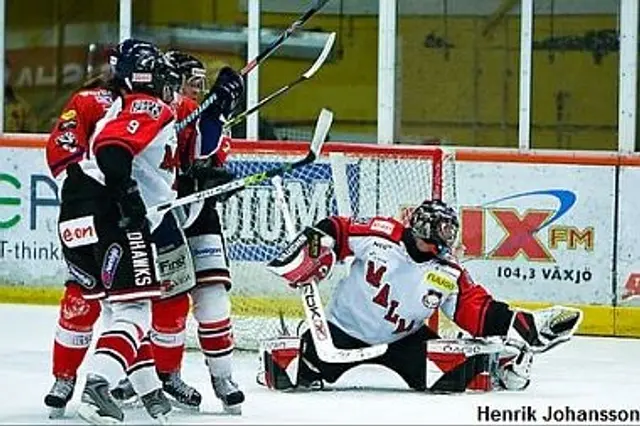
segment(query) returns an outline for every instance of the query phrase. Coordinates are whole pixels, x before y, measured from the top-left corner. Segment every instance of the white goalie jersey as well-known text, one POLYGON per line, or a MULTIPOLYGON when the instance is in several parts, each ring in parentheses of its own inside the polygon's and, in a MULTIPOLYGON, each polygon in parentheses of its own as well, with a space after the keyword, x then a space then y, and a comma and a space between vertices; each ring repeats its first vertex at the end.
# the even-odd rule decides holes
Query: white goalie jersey
POLYGON ((473 283, 465 270, 455 263, 435 257, 423 262, 417 262, 410 256, 403 238, 408 230, 399 222, 391 218, 377 217, 361 224, 346 217, 330 217, 336 236, 336 250, 339 261, 353 255, 353 262, 347 276, 338 283, 332 295, 327 311, 328 320, 350 335, 369 344, 390 343, 418 330, 433 313, 438 309, 472 335, 482 334, 484 311, 492 298, 482 287, 473 283))

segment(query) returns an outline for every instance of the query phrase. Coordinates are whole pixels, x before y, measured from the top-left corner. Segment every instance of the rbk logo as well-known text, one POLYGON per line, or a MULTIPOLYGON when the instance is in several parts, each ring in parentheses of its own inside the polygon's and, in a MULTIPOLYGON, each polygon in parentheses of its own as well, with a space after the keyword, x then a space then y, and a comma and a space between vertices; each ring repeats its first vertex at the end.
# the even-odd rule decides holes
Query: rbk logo
POLYGON ((574 226, 551 225, 563 216, 572 208, 576 201, 576 194, 567 190, 543 190, 517 194, 490 202, 481 207, 462 207, 461 212, 461 241, 465 248, 464 257, 480 257, 493 260, 502 259, 513 259, 521 255, 528 260, 549 262, 555 260, 549 249, 559 248, 560 243, 564 243, 566 249, 574 250, 582 244, 588 251, 593 250, 595 234, 592 227, 581 229, 574 226), (492 206, 510 200, 535 196, 554 197, 558 202, 558 206, 555 210, 545 209, 528 209, 523 212, 513 208, 501 208, 492 206), (488 227, 492 225, 491 233, 497 226, 504 234, 497 244, 490 244, 487 240, 488 227), (540 231, 548 227, 548 241, 544 243, 540 231))

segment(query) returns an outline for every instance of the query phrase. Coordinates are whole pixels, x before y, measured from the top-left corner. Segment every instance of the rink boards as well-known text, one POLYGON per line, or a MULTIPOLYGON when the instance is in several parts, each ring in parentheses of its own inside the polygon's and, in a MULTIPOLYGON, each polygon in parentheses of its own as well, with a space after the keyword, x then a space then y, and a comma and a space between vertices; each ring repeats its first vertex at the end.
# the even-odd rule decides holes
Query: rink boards
MULTIPOLYGON (((463 262, 477 282, 486 286, 496 297, 530 307, 559 303, 582 307, 586 313, 581 332, 588 334, 640 335, 640 317, 638 307, 640 296, 640 245, 636 215, 640 208, 636 186, 640 179, 640 158, 610 154, 539 151, 523 155, 516 151, 458 149, 456 153, 455 178, 445 173, 444 184, 454 186, 462 224, 461 241, 465 247, 463 262)), ((19 137, 0 140, 0 281, 5 285, 0 290, 0 301, 18 300, 29 303, 56 303, 65 270, 56 235, 57 185, 49 176, 41 149, 43 137, 19 137)), ((270 216, 270 205, 254 209, 264 213, 260 221, 245 224, 245 232, 258 232, 256 237, 234 241, 234 235, 243 233, 242 222, 227 213, 225 225, 230 227, 230 253, 237 266, 234 277, 236 314, 274 316, 279 309, 292 314, 300 312, 297 303, 285 286, 263 271, 262 264, 272 253, 272 242, 280 238, 280 223, 270 216)), ((336 172, 320 161, 313 174, 294 176, 285 181, 290 189, 303 182, 312 192, 299 191, 298 210, 308 223, 338 211, 337 205, 323 193, 336 172)), ((364 203, 366 193, 377 192, 380 199, 404 193, 411 201, 424 197, 422 184, 414 182, 400 187, 392 180, 394 171, 365 190, 358 179, 349 180, 346 194, 353 209, 364 203)), ((423 164, 399 161, 403 173, 422 175, 423 164)), ((348 165, 347 174, 357 176, 366 165, 348 165)), ((386 214, 401 216, 403 206, 396 202, 386 214)), ((261 200, 258 187, 250 198, 261 200)), ((325 286, 325 295, 330 294, 330 286, 325 286)), ((255 159, 258 168, 266 165, 255 159)))

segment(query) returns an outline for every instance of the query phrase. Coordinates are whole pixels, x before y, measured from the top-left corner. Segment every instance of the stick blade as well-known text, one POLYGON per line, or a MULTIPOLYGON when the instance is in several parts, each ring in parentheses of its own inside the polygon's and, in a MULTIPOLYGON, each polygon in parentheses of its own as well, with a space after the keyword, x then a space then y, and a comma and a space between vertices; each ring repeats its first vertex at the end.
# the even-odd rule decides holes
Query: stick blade
POLYGON ((318 118, 310 148, 310 151, 316 156, 320 154, 323 145, 327 137, 333 121, 333 113, 330 109, 323 108, 318 118))
POLYGON ((312 77, 325 62, 332 49, 335 42, 336 37, 336 33, 332 32, 329 36, 324 46, 322 51, 314 63, 303 75, 304 78, 308 79, 312 77))

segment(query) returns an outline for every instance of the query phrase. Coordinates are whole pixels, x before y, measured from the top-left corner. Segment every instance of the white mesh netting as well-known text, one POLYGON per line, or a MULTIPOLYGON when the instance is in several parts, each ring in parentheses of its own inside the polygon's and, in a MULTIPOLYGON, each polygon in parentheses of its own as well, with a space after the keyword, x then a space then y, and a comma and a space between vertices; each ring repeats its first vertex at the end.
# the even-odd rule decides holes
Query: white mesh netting
MULTIPOLYGON (((450 203, 456 204, 455 165, 453 155, 438 148, 390 148, 345 144, 327 144, 321 157, 314 163, 282 176, 288 204, 297 230, 310 225, 329 215, 338 214, 365 217, 385 215, 403 219, 411 208, 427 198, 440 197, 450 203)), ((273 258, 287 243, 280 210, 276 206, 272 182, 266 183, 246 189, 228 200, 220 208, 233 282, 232 297, 234 328, 237 349, 256 350, 260 340, 277 335, 282 327, 280 316, 284 317, 284 324, 293 333, 303 316, 298 295, 279 278, 265 270, 264 264, 273 258)), ((305 144, 278 143, 267 148, 254 146, 248 141, 234 147, 228 166, 238 176, 246 176, 278 166, 283 162, 295 161, 305 155, 305 144)), ((320 284, 321 292, 325 301, 329 298, 333 287, 343 274, 346 266, 338 266, 331 279, 320 284)), ((197 347, 196 326, 191 317, 188 326, 188 347, 197 347)))

